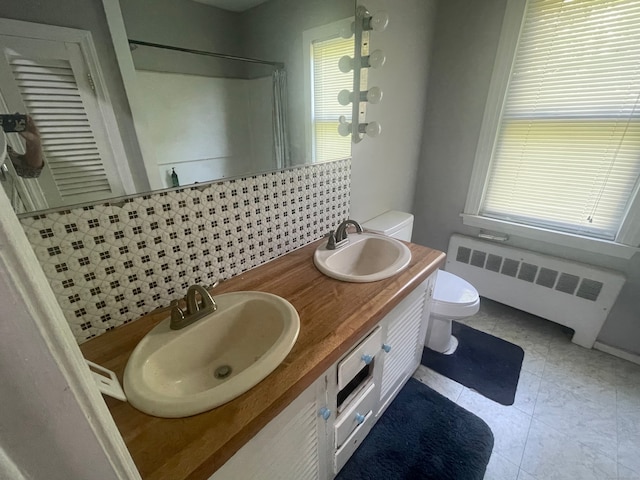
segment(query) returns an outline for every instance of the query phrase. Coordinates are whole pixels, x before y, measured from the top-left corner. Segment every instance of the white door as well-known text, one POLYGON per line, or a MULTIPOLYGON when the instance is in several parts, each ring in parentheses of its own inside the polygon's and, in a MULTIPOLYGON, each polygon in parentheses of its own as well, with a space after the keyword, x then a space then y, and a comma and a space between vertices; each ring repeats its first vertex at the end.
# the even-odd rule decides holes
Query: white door
MULTIPOLYGON (((37 181, 37 189, 30 180, 21 183, 30 191, 19 193, 32 196, 32 203, 38 208, 49 208, 105 199, 125 194, 114 156, 91 74, 79 42, 29 38, 13 35, 0 35, 0 95, 4 104, 0 108, 11 113, 17 112, 30 114, 40 130, 45 157, 46 167, 37 181), (38 188, 43 192, 45 198, 38 198, 38 188)), ((18 151, 23 151, 17 134, 8 135, 10 144, 18 151)))

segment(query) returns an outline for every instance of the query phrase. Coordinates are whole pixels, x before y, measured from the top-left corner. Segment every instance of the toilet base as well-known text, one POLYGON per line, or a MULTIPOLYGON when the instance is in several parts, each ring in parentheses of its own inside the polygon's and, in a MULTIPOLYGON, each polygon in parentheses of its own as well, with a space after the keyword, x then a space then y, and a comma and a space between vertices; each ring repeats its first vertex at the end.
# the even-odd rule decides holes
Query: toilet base
POLYGON ((453 354, 456 350, 458 346, 459 343, 457 338, 453 335, 451 335, 448 347, 445 351, 441 352, 445 355, 449 355, 453 354))
POLYGON ((451 335, 448 340, 443 347, 442 344, 434 345, 438 348, 434 348, 427 342, 426 346, 432 350, 436 351, 445 355, 449 355, 453 354, 456 350, 459 344, 458 340, 455 336, 451 335))
POLYGON ((430 319, 430 326, 427 332, 427 336, 425 344, 429 348, 434 351, 448 355, 454 353, 458 345, 458 341, 456 337, 451 334, 452 320, 448 318, 441 318, 432 315, 430 319))

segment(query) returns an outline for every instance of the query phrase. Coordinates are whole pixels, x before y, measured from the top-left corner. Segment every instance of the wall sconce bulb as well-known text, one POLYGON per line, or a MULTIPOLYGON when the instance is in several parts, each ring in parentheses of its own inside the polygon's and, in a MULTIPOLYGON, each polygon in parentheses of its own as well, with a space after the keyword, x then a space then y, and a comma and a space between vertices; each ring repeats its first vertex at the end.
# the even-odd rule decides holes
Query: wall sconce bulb
POLYGON ((378 137, 381 133, 381 126, 378 122, 374 121, 366 124, 359 124, 359 132, 364 133, 371 137, 378 137))
POLYGON ((389 17, 385 11, 381 11, 371 16, 366 16, 363 18, 362 25, 363 30, 372 30, 378 32, 382 32, 388 27, 389 17))
POLYGON ((377 49, 372 52, 368 57, 368 66, 374 68, 379 68, 384 65, 386 61, 386 57, 381 50, 377 49))
POLYGON ((343 26, 340 30, 340 36, 345 39, 347 39, 351 38, 354 34, 355 30, 355 22, 350 22, 352 23, 348 26, 343 26))
POLYGON ((378 104, 382 100, 383 94, 382 90, 379 87, 375 86, 373 87, 372 87, 367 91, 366 98, 367 101, 372 104, 378 104))
POLYGON ((342 136, 345 137, 351 135, 352 131, 352 124, 347 122, 345 116, 340 116, 339 119, 338 133, 342 136))
POLYGON ((349 91, 345 89, 341 91, 340 91, 337 98, 339 103, 344 106, 348 105, 352 100, 352 92, 349 91))
POLYGON ((342 57, 341 57, 338 64, 339 69, 342 73, 346 73, 350 72, 353 68, 353 60, 350 56, 346 55, 342 57))

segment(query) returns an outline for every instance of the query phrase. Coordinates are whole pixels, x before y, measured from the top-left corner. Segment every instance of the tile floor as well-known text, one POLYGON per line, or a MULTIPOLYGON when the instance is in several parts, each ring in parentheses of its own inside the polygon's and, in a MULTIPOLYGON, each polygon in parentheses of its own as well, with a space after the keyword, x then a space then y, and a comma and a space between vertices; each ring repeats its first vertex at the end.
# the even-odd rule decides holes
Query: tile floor
POLYGON ((522 346, 525 354, 514 405, 503 406, 423 366, 416 371, 415 377, 486 421, 493 431, 495 444, 484 480, 617 479, 640 480, 640 366, 595 350, 587 350, 570 342, 571 331, 561 326, 483 298, 479 313, 465 321, 468 325, 522 346))

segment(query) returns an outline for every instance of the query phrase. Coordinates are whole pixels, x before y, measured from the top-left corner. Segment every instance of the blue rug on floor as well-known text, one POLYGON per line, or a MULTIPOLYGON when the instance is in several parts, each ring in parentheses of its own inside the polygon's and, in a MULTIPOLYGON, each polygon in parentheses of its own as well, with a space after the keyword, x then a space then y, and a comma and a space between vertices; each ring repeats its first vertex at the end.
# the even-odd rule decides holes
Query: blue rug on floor
POLYGON ((452 334, 458 339, 459 344, 455 352, 450 355, 445 355, 424 347, 421 363, 433 370, 465 386, 476 391, 482 395, 503 405, 509 406, 514 403, 515 395, 524 356, 524 352, 522 348, 509 342, 454 321, 452 327, 452 334))
POLYGON ((492 451, 494 440, 492 432, 484 421, 418 381, 411 378, 378 421, 369 434, 337 476, 337 480, 482 480, 492 451))

